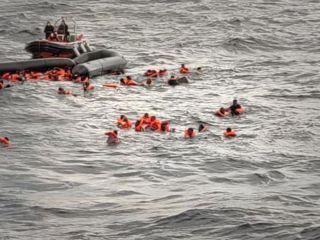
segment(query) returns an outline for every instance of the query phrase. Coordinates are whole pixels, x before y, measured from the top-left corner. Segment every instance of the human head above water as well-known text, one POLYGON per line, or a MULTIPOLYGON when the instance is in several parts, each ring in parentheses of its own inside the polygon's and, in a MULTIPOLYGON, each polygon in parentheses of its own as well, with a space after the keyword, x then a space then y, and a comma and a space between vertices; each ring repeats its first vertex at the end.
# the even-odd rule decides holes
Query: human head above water
POLYGON ((231 132, 232 131, 231 128, 227 128, 226 131, 227 132, 231 132))

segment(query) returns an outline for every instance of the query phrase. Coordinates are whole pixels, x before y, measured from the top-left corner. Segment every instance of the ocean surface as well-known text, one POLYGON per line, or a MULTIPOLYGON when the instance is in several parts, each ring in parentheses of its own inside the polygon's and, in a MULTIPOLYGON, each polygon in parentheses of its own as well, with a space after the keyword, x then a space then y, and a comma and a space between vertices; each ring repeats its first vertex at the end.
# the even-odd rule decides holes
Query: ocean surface
POLYGON ((188 77, 191 83, 174 87, 167 86, 165 79, 158 79, 152 88, 137 87, 103 88, 102 83, 119 81, 120 76, 104 76, 93 79, 95 91, 84 95, 80 85, 68 82, 33 81, 0 91, 0 136, 8 136, 13 143, 8 147, 0 146, 0 239, 71 239, 91 239, 161 240, 182 239, 191 240, 210 239, 221 240, 232 239, 237 240, 254 239, 275 240, 320 239, 320 84, 320 0, 254 0, 242 1, 204 0, 156 1, 140 0, 80 1, 0 0, 0 62, 27 59, 31 58, 23 49, 27 42, 43 37, 43 29, 48 19, 53 22, 64 15, 71 28, 71 17, 77 21, 76 31, 84 34, 96 49, 106 48, 116 50, 129 61, 125 74, 143 82, 143 73, 150 68, 158 69, 165 68, 175 75, 183 62, 193 71, 188 77), (119 130, 121 143, 116 146, 107 146, 104 132, 116 128, 116 119, 123 113, 134 122, 145 112, 170 121, 176 132, 168 134, 119 130), (213 113, 222 106, 229 106, 235 97, 245 107, 246 113, 238 117, 216 118, 213 113), (209 126, 209 132, 198 134, 195 139, 183 139, 183 130, 188 127, 197 127, 202 122, 209 126), (59 96, 56 91, 59 86, 74 90, 78 96, 59 96), (222 133, 228 127, 234 128, 238 134, 237 138, 225 139, 222 133), (197 67, 202 67, 202 74, 193 73, 197 67))

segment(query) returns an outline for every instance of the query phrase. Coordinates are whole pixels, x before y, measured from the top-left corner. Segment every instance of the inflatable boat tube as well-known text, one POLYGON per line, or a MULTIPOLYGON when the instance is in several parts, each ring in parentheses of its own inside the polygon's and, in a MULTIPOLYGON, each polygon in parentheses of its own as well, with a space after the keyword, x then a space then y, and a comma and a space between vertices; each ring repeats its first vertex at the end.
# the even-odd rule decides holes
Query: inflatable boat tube
POLYGON ((117 53, 113 51, 107 50, 100 50, 82 54, 80 56, 73 59, 77 65, 72 69, 72 74, 85 75, 89 75, 90 77, 99 76, 110 72, 111 71, 116 71, 121 70, 127 65, 127 61, 117 53))
POLYGON ((59 67, 73 67, 75 66, 75 62, 71 59, 65 58, 50 58, 46 59, 34 59, 22 61, 0 63, 0 73, 11 72, 13 72, 25 70, 45 70, 50 68, 59 67))

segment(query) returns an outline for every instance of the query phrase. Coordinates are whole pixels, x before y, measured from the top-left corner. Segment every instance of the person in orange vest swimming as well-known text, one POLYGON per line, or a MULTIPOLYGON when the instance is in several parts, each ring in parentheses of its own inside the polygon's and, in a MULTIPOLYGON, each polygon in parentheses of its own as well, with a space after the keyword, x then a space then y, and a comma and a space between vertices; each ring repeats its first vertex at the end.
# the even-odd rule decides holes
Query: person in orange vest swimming
POLYGON ((149 126, 148 124, 147 128, 153 131, 159 130, 161 126, 161 121, 154 116, 151 116, 149 126))
POLYGON ((216 110, 215 115, 219 117, 225 117, 227 114, 226 110, 224 110, 226 109, 222 107, 217 111, 216 110))
POLYGON ((120 141, 120 139, 119 139, 117 130, 115 130, 107 132, 104 134, 108 136, 107 143, 110 145, 114 144, 118 144, 120 141))
POLYGON ((227 128, 224 132, 224 136, 227 137, 235 137, 236 136, 236 132, 230 128, 227 128))
POLYGON ((135 124, 135 130, 136 132, 140 132, 144 131, 143 124, 141 120, 137 120, 135 124))
POLYGON ((94 86, 91 84, 90 84, 89 80, 88 82, 83 82, 83 88, 84 92, 86 92, 94 89, 94 86))
POLYGON ((167 69, 160 69, 158 72, 158 76, 161 77, 166 75, 167 73, 167 69))
POLYGON ((151 120, 151 119, 148 113, 145 113, 140 119, 140 120, 142 123, 143 124, 148 124, 146 125, 150 124, 151 120))
POLYGON ((120 84, 122 85, 131 86, 135 86, 142 85, 132 79, 131 76, 126 76, 126 77, 125 79, 121 78, 120 80, 120 84))
POLYGON ((119 127, 123 124, 123 120, 125 117, 125 115, 120 115, 120 116, 117 120, 117 126, 119 127))
POLYGON ((131 122, 128 118, 124 116, 122 119, 123 120, 119 122, 118 127, 122 128, 123 129, 128 129, 132 127, 132 123, 131 122))
POLYGON ((200 124, 198 130, 199 134, 200 132, 204 132, 208 131, 208 127, 203 124, 200 124))
POLYGON ((0 143, 4 145, 9 145, 10 143, 10 141, 8 137, 0 137, 0 143))
POLYGON ((185 74, 189 73, 189 68, 186 67, 185 64, 181 64, 181 66, 179 72, 183 74, 185 74))
POLYGON ((185 129, 184 134, 184 138, 194 138, 196 135, 196 133, 194 129, 192 128, 187 128, 189 129, 185 129))
POLYGON ((60 87, 59 87, 57 92, 59 93, 57 94, 66 95, 71 95, 72 93, 72 91, 70 90, 65 90, 64 88, 60 87))
POLYGON ((167 121, 162 121, 160 127, 159 131, 162 132, 175 132, 175 130, 173 127, 171 130, 170 126, 170 122, 169 120, 167 121))

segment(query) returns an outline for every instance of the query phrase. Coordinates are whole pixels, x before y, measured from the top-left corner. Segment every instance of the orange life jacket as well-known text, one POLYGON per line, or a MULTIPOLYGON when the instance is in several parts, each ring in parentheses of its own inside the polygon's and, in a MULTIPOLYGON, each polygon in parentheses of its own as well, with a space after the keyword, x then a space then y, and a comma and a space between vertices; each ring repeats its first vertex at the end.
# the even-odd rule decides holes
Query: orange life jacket
POLYGON ((131 86, 135 86, 139 84, 135 81, 131 79, 125 79, 124 81, 125 85, 131 86))
POLYGON ((184 74, 189 73, 189 69, 186 67, 181 67, 180 69, 180 73, 184 74))
POLYGON ((190 136, 188 129, 185 129, 184 134, 184 138, 194 138, 196 135, 195 131, 193 130, 192 134, 190 136))
POLYGON ((146 117, 142 116, 140 119, 141 123, 144 124, 150 124, 151 120, 151 118, 150 117, 146 117))
POLYGON ((235 137, 236 136, 236 132, 233 130, 232 130, 229 132, 225 131, 224 134, 225 137, 235 137))
POLYGON ((8 71, 6 74, 5 72, 2 76, 2 79, 7 80, 11 79, 10 78, 10 74, 11 75, 8 71))
POLYGON ((135 131, 140 132, 144 131, 144 127, 143 129, 141 122, 139 125, 135 126, 135 131))
POLYGON ((161 128, 161 121, 157 119, 153 120, 155 121, 150 122, 150 124, 149 125, 152 130, 157 130, 161 128))
POLYGON ((219 110, 215 112, 215 115, 219 117, 225 117, 226 116, 225 113, 223 113, 219 110))
POLYGON ((0 143, 4 144, 5 145, 9 145, 10 143, 11 142, 4 137, 0 137, 0 143))

